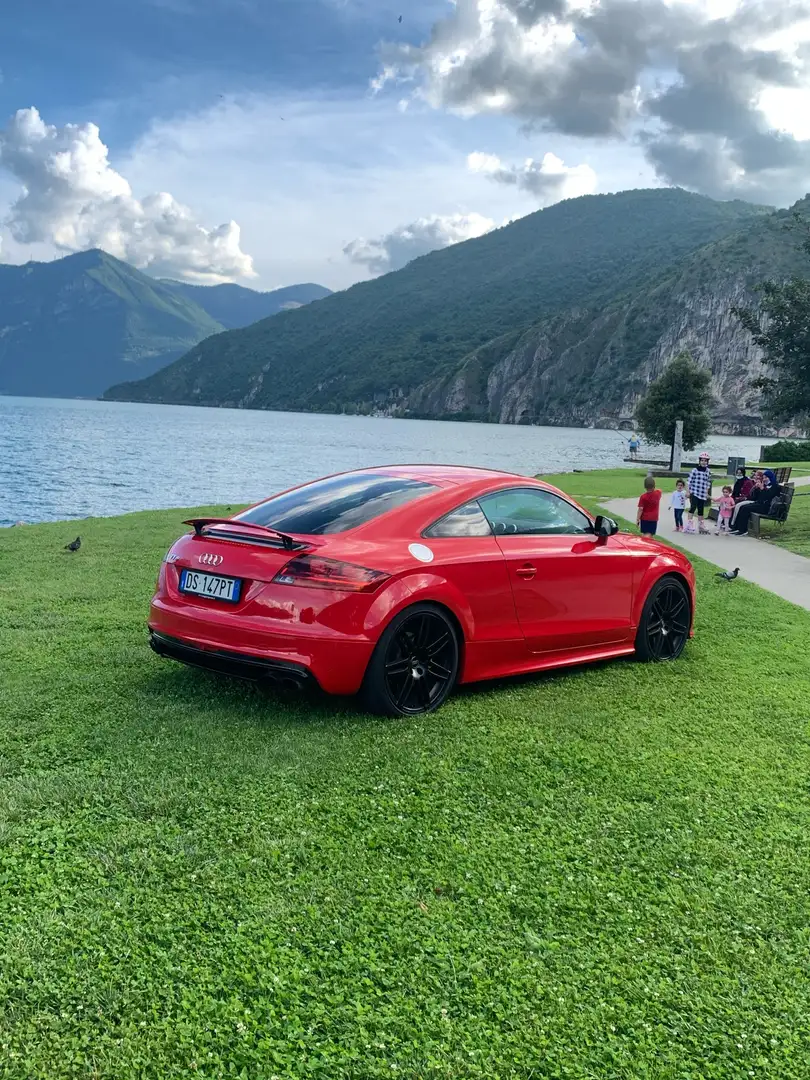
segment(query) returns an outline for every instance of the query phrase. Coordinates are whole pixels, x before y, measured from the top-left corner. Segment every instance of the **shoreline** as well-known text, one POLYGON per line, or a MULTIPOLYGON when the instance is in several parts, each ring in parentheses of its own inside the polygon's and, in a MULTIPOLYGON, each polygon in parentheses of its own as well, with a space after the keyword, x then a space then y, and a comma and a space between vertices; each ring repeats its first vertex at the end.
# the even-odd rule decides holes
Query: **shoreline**
MULTIPOLYGON (((178 402, 83 396, 21 395, 0 391, 0 399, 75 402, 96 402, 107 405, 140 405, 150 407, 194 408, 245 413, 274 413, 305 416, 323 416, 483 425, 496 428, 525 428, 597 431, 613 431, 619 434, 633 430, 624 418, 598 417, 591 423, 577 423, 567 420, 526 423, 506 423, 479 416, 444 414, 439 416, 398 414, 383 410, 361 411, 281 408, 273 409, 254 408, 231 402, 217 404, 184 401, 178 402)), ((738 424, 718 420, 707 437, 763 439, 767 441, 790 440, 802 440, 810 437, 810 433, 794 427, 775 429, 764 423, 738 424)))

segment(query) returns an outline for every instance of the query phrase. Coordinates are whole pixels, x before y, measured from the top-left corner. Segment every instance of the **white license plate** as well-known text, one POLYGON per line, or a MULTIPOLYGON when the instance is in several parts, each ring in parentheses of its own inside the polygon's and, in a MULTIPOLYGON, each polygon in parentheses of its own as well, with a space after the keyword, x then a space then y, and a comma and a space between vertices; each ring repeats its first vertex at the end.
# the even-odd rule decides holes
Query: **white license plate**
POLYGON ((234 603, 239 601, 242 582, 238 579, 227 578, 186 569, 182 571, 180 582, 180 591, 213 599, 234 603))

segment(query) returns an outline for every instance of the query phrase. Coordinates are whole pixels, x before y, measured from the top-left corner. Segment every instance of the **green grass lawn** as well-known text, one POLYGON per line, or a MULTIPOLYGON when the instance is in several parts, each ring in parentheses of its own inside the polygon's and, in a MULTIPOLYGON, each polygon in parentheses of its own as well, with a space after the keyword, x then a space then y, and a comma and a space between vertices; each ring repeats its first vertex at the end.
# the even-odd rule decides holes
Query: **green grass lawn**
MULTIPOLYGON (((636 468, 621 468, 571 473, 540 475, 539 479, 563 490, 577 500, 594 500, 640 496, 644 490, 644 480, 647 474, 647 467, 640 466, 636 468)), ((667 490, 674 490, 675 480, 662 479, 657 482, 667 490)))
POLYGON ((810 487, 797 488, 792 502, 788 519, 783 525, 771 522, 761 522, 761 533, 763 538, 776 545, 784 547, 801 555, 810 557, 810 487))
POLYGON ((461 692, 438 714, 404 723, 369 718, 344 701, 281 698, 156 659, 147 648, 144 624, 156 568, 186 515, 178 511, 0 531, 0 941, 0 1076, 14 1080, 215 1078, 535 1078, 688 1080, 810 1076, 810 834, 807 646, 810 616, 743 581, 724 586, 700 563, 697 637, 676 666, 644 666, 626 662, 461 692), (75 557, 60 550, 79 530, 85 544, 75 557))
POLYGON ((756 468, 769 468, 790 467, 793 471, 792 476, 803 476, 810 475, 810 462, 782 462, 777 464, 767 463, 748 463, 749 470, 756 468))

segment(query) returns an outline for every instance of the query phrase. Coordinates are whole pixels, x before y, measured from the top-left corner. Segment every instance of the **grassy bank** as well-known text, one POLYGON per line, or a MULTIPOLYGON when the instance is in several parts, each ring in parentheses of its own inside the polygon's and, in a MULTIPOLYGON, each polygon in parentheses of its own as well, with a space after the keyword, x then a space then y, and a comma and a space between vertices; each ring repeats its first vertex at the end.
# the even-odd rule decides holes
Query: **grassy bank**
POLYGON ((756 468, 773 468, 790 467, 793 471, 792 476, 803 476, 810 475, 810 462, 781 462, 776 464, 768 463, 751 463, 748 467, 750 471, 756 468))
POLYGON ((697 638, 672 668, 625 663, 461 692, 438 714, 412 722, 386 722, 364 716, 348 702, 280 698, 157 660, 147 649, 143 623, 157 565, 187 515, 175 511, 0 532, 0 874, 0 1076, 17 1080, 73 1078, 270 1077, 373 1078, 773 1078, 808 1076, 810 1045, 807 925, 810 921, 810 744, 807 733, 809 615, 742 581, 724 586, 700 563, 697 638), (75 557, 60 550, 79 530, 85 544, 75 557))
MULTIPOLYGON (((647 467, 640 466, 573 473, 551 474, 541 474, 540 479, 565 491, 575 499, 594 502, 601 499, 630 497, 641 494, 644 490, 644 479, 647 474, 647 467)), ((664 485, 668 491, 671 484, 673 489, 675 481, 662 480, 658 483, 664 485)))
POLYGON ((797 488, 791 507, 788 521, 781 525, 769 522, 762 523, 761 528, 762 537, 774 544, 785 548, 803 556, 810 557, 810 487, 797 488))

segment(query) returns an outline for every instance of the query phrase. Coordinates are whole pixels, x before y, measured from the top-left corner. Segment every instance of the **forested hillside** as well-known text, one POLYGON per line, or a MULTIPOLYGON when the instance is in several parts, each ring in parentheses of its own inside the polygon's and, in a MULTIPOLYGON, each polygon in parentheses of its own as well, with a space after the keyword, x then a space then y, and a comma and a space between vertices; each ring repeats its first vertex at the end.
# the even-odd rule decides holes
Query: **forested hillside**
POLYGON ((220 324, 197 305, 129 265, 101 251, 91 250, 46 263, 31 262, 24 266, 0 265, 0 393, 37 396, 70 397, 97 397, 113 382, 152 374, 204 338, 223 330, 220 324))
POLYGON ((30 262, 25 265, 0 264, 0 394, 63 397, 98 397, 112 384, 151 375, 179 357, 199 341, 232 327, 241 327, 284 310, 299 308, 330 293, 322 286, 306 284, 263 293, 236 285, 202 286, 155 279, 101 250, 89 250, 46 262, 30 262))
MULTIPOLYGON (((756 305, 756 286, 764 279, 810 274, 809 261, 785 227, 791 218, 791 210, 764 216, 731 235, 700 248, 671 269, 605 305, 584 306, 541 321, 523 333, 500 339, 470 354, 452 370, 427 381, 400 404, 400 415, 492 420, 507 423, 591 423, 601 418, 632 415, 635 404, 648 385, 680 351, 687 350, 712 373, 715 427, 755 434, 768 428, 761 423, 759 395, 752 385, 763 370, 759 352, 731 309, 756 305)), ((805 199, 797 208, 806 212, 810 207, 805 199)))
POLYGON ((326 298, 313 305, 204 342, 166 370, 136 384, 115 387, 107 396, 119 399, 329 411, 362 410, 403 400, 428 380, 453 370, 468 354, 502 335, 515 336, 543 318, 577 306, 601 306, 645 283, 697 247, 757 221, 767 210, 739 202, 722 203, 675 189, 655 189, 573 199, 538 212, 480 238, 419 258, 401 270, 326 298))

